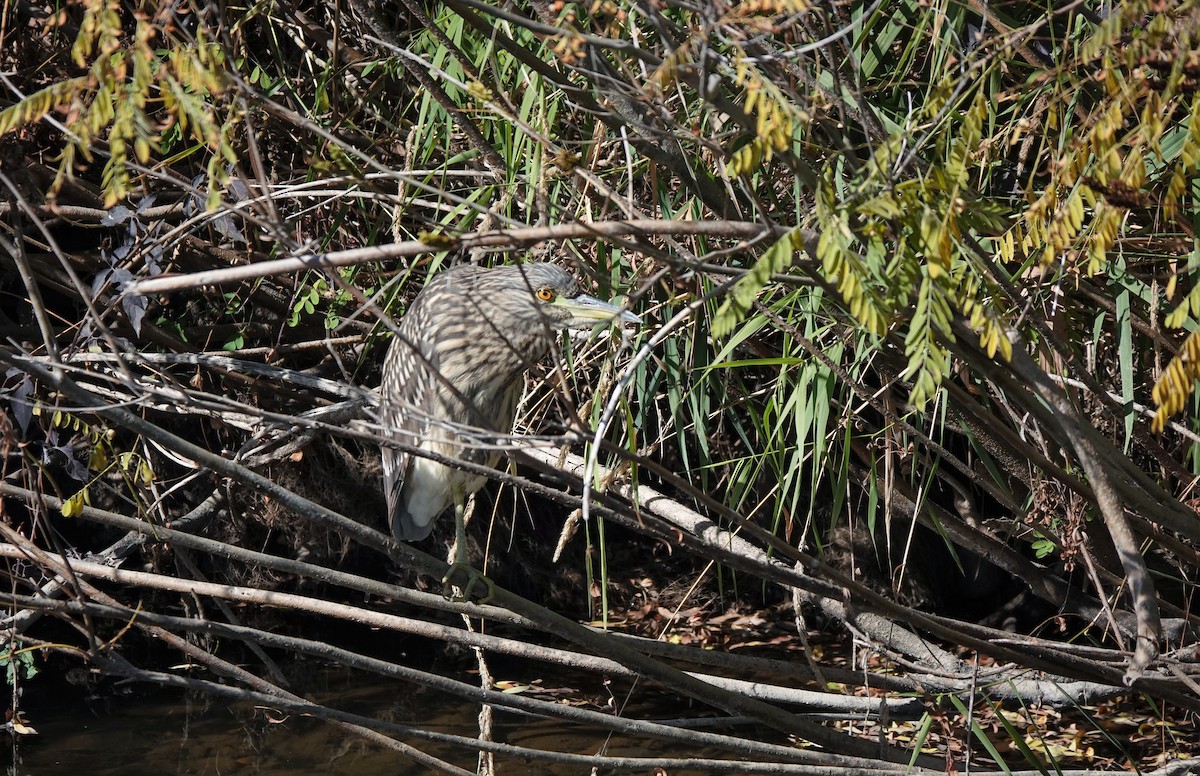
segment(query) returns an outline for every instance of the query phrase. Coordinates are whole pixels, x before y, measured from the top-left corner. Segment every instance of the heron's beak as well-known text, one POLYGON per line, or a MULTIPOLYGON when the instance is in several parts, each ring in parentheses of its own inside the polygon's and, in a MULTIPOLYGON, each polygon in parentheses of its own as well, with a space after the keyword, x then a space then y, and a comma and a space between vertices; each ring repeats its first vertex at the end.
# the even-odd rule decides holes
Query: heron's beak
POLYGON ((618 306, 587 295, 582 294, 571 299, 559 299, 554 304, 567 310, 572 316, 568 324, 572 328, 586 328, 600 322, 614 322, 636 324, 642 322, 640 317, 618 306))

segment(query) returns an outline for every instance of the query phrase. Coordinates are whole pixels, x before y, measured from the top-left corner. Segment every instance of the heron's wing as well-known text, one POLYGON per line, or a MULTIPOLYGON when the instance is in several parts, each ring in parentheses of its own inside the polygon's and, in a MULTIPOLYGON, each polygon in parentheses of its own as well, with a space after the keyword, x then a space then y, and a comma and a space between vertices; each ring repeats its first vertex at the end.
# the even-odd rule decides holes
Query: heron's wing
MULTIPOLYGON (((438 369, 436 348, 428 344, 428 337, 417 337, 419 325, 414 325, 414 315, 403 318, 385 360, 380 392, 380 406, 379 415, 385 435, 403 444, 415 447, 427 435, 429 427, 428 412, 435 400, 436 384, 433 376, 438 369)), ((413 465, 412 455, 398 448, 384 447, 382 451, 383 480, 390 527, 397 539, 408 541, 424 538, 428 533, 427 526, 408 526, 408 516, 402 498, 404 485, 413 465)))

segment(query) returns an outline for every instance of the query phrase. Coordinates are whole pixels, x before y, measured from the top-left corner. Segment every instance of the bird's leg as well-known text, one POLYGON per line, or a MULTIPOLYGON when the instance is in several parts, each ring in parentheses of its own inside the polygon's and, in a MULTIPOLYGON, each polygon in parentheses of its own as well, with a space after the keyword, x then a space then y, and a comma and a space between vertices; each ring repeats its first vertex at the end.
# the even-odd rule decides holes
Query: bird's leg
POLYGON ((465 512, 466 496, 456 490, 454 494, 454 503, 456 538, 455 543, 454 559, 443 579, 444 591, 442 595, 459 600, 469 600, 472 591, 481 583, 486 589, 485 595, 479 599, 480 604, 490 600, 494 592, 494 583, 481 572, 473 568, 469 563, 465 522, 465 512), (458 595, 454 594, 456 586, 462 592, 458 595))

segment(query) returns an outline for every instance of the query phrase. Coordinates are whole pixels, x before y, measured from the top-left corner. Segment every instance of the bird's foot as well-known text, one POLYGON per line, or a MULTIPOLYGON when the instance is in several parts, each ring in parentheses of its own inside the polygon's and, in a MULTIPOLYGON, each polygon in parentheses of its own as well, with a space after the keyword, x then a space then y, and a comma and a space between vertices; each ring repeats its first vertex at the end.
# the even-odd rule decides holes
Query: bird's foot
POLYGON ((449 600, 458 601, 471 601, 472 592, 481 587, 484 589, 484 595, 477 600, 478 603, 486 603, 493 597, 495 590, 495 585, 493 581, 481 572, 464 562, 454 562, 450 567, 443 579, 443 596, 449 600))

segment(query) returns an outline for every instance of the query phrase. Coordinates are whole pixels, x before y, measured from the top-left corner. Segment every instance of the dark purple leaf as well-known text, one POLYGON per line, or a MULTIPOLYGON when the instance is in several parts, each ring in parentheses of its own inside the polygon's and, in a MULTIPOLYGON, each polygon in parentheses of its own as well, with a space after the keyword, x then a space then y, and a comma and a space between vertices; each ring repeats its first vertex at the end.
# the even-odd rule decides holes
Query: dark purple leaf
POLYGON ((227 189, 233 201, 240 202, 249 198, 249 190, 245 183, 239 179, 235 179, 230 181, 227 189))
POLYGON ((144 316, 146 312, 148 303, 145 296, 136 294, 127 294, 122 297, 121 301, 122 307, 136 335, 140 336, 140 327, 144 316))
POLYGON ((85 482, 89 479, 89 475, 87 467, 85 463, 75 456, 74 451, 70 446, 63 446, 66 448, 60 448, 64 454, 65 458, 65 472, 70 478, 80 482, 85 482))
POLYGON ((111 273, 111 270, 104 270, 96 275, 93 281, 91 289, 91 294, 93 298, 97 297, 100 291, 106 284, 111 273))
POLYGON ((205 209, 205 197, 204 193, 207 177, 203 174, 194 177, 191 182, 194 192, 189 194, 185 202, 183 211, 185 216, 190 216, 205 209))
POLYGON ((236 220, 229 214, 223 214, 212 221, 212 226, 217 232, 230 241, 243 243, 247 242, 238 225, 236 220))
POLYGON ((101 220, 102 226, 115 226, 125 222, 129 218, 133 215, 133 211, 122 205, 118 205, 110 210, 101 220))
POLYGON ((82 482, 88 480, 88 471, 86 465, 76 457, 74 447, 69 443, 58 444, 59 430, 53 427, 47 434, 46 439, 42 452, 42 462, 49 465, 61 464, 68 476, 77 481, 82 482))
POLYGON ((14 416, 21 431, 23 437, 27 435, 32 416, 33 404, 27 400, 33 389, 33 382, 29 375, 14 367, 9 369, 6 373, 6 380, 19 375, 23 378, 17 385, 11 388, 5 387, 4 393, 8 399, 14 416))
POLYGON ((152 277, 162 273, 161 261, 164 255, 164 250, 161 244, 155 244, 148 252, 145 259, 145 266, 147 274, 152 277))

